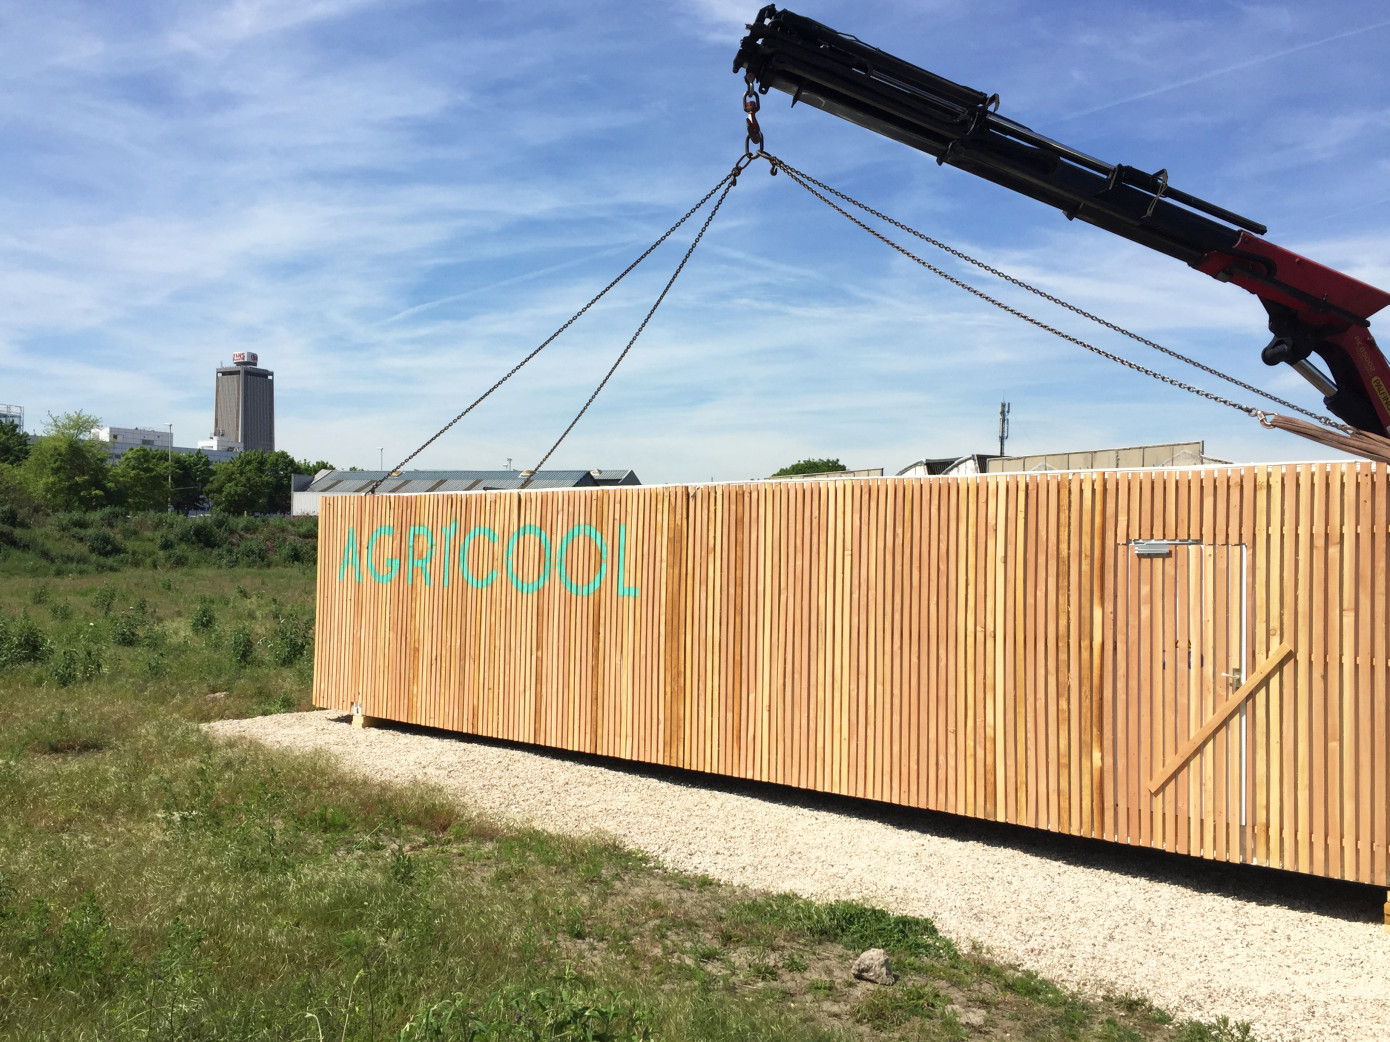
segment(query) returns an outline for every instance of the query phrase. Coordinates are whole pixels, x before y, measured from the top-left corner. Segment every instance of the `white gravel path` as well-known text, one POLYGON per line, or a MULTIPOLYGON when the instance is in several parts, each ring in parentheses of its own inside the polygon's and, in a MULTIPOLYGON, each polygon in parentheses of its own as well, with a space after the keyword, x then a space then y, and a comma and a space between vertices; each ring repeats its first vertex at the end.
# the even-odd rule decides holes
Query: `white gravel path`
POLYGON ((779 791, 716 781, 672 773, 663 777, 453 736, 382 729, 353 730, 339 713, 315 712, 207 724, 212 733, 298 750, 323 749, 336 755, 346 769, 383 781, 421 781, 440 786, 480 810, 561 833, 603 833, 655 856, 672 868, 769 891, 790 891, 816 899, 849 898, 932 919, 958 943, 976 939, 997 956, 1081 991, 1141 994, 1182 1017, 1250 1020, 1262 1039, 1363 1042, 1390 1041, 1390 936, 1378 925, 1256 900, 1182 885, 1168 871, 1116 871, 1114 859, 1058 858, 980 838, 963 838, 909 813, 867 818, 832 800, 783 796, 779 791))

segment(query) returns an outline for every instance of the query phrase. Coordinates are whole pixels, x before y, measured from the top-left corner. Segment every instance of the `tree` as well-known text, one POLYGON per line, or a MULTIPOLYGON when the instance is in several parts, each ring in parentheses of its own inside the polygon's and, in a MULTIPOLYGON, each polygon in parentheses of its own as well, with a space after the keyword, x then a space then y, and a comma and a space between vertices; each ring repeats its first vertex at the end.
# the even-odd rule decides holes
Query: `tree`
POLYGON ((79 410, 55 416, 50 412, 44 425, 43 436, 58 436, 81 440, 89 439, 92 430, 102 424, 99 417, 79 410))
POLYGON ((173 508, 186 514, 200 506, 204 500, 205 490, 213 474, 214 468, 208 457, 201 452, 175 454, 173 461, 173 508))
POLYGON ((30 448, 28 436, 19 428, 18 424, 12 421, 0 421, 0 463, 7 464, 21 464, 27 458, 30 448))
POLYGON ((774 473, 771 477, 790 476, 843 471, 846 469, 839 459, 806 459, 781 469, 774 473))
POLYGON ((39 437, 32 447, 22 467, 25 480, 34 496, 48 509, 58 511, 94 509, 104 505, 109 499, 109 471, 107 454, 100 443, 81 439, 60 431, 39 437))
POLYGON ((135 511, 165 510, 170 504, 172 496, 170 476, 171 469, 167 454, 143 446, 128 449, 110 469, 110 481, 114 498, 129 509, 135 511))
POLYGON ((296 466, 295 473, 309 476, 313 476, 320 472, 325 470, 332 471, 337 469, 334 465, 324 460, 320 460, 311 462, 304 460, 297 460, 295 466, 296 466))
POLYGON ((205 491, 215 510, 231 513, 289 513, 291 499, 291 475, 301 472, 301 464, 284 451, 271 452, 253 450, 240 453, 227 462, 216 464, 205 491))
POLYGON ((13 524, 22 517, 28 522, 36 513, 37 505, 30 491, 21 468, 11 464, 0 462, 0 515, 9 519, 2 523, 13 524))

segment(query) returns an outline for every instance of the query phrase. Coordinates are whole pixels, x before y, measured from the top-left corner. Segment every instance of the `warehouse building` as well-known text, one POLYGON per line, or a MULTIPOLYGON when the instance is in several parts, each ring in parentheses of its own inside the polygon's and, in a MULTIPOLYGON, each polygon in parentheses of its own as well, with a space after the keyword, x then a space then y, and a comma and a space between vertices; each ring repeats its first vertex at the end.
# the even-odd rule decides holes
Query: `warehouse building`
MULTIPOLYGON (((322 471, 314 476, 295 476, 292 491, 291 513, 295 516, 318 515, 319 499, 324 496, 368 494, 375 482, 381 481, 378 494, 425 494, 451 492, 491 491, 520 489, 527 472, 514 470, 388 471, 336 471, 322 471)), ((540 472, 527 488, 532 489, 576 488, 610 486, 636 486, 642 484, 633 470, 549 470, 540 472)))

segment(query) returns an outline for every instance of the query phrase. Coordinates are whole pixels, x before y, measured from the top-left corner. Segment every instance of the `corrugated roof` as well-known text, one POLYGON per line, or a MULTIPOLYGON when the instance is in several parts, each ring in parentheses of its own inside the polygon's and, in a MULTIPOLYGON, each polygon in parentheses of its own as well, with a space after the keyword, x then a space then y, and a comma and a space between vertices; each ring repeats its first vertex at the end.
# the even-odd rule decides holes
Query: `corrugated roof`
MULTIPOLYGON (((320 473, 305 491, 338 495, 363 494, 379 479, 381 484, 377 491, 382 494, 399 494, 518 489, 524 477, 520 471, 492 470, 421 471, 405 471, 394 475, 388 471, 332 471, 320 473)), ((633 474, 631 470, 615 471, 555 470, 542 472, 528 488, 539 489, 583 487, 596 484, 595 475, 613 475, 607 481, 633 474)))

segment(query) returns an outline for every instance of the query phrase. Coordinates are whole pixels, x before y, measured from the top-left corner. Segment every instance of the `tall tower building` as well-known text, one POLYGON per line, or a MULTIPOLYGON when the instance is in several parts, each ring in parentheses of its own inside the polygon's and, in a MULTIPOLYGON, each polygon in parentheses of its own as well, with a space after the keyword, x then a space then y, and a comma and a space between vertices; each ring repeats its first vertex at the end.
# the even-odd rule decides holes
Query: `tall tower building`
POLYGON ((258 367, 258 355, 251 352, 234 352, 232 366, 217 368, 216 373, 213 438, 237 443, 245 451, 258 450, 275 451, 273 372, 258 367))

